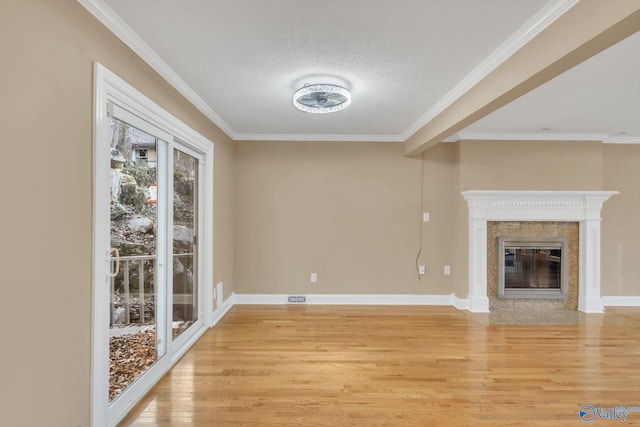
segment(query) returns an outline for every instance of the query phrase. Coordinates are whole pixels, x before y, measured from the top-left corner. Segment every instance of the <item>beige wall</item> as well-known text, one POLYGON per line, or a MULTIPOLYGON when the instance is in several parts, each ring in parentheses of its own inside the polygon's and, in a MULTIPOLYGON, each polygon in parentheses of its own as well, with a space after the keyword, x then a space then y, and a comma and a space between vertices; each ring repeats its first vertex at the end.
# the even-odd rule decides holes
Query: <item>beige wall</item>
POLYGON ((602 144, 598 142, 512 141, 462 141, 460 159, 460 191, 471 190, 601 190, 603 177, 602 144))
POLYGON ((3 183, 0 187, 0 322, 3 326, 0 371, 0 426, 23 426, 72 427, 89 426, 92 262, 92 112, 93 61, 100 62, 180 119, 216 143, 215 174, 215 281, 224 280, 228 294, 233 290, 233 149, 228 138, 99 23, 74 0, 22 0, 0 2, 0 43, 2 50, 0 97, 0 177, 3 183))
POLYGON ((424 153, 424 210, 431 213, 431 221, 423 226, 421 263, 427 264, 428 275, 418 282, 414 264, 420 241, 420 160, 404 158, 402 144, 384 143, 233 143, 87 12, 74 0, 26 0, 0 3, 0 40, 3 62, 0 84, 0 176, 4 185, 0 186, 0 319, 3 329, 0 374, 0 426, 89 426, 90 389, 92 222, 92 62, 99 61, 174 115, 215 143, 214 282, 224 281, 226 293, 330 293, 455 294, 464 299, 467 294, 467 207, 459 192, 468 189, 518 189, 619 190, 623 193, 606 203, 603 212, 603 295, 638 295, 640 239, 637 218, 640 149, 636 146, 603 146, 598 143, 502 142, 466 141, 454 144, 441 144, 424 153), (441 274, 444 263, 452 266, 452 277, 441 274), (310 272, 319 273, 318 285, 309 284, 310 272))
POLYGON ((212 286, 222 281, 224 285, 224 299, 229 298, 234 291, 234 256, 235 250, 234 246, 235 208, 235 163, 234 154, 235 150, 234 143, 230 142, 226 136, 220 136, 215 139, 211 139, 214 143, 214 216, 213 220, 214 242, 213 253, 214 280, 212 286))
POLYGON ((620 191, 620 194, 613 197, 605 203, 602 212, 601 232, 602 250, 601 260, 602 266, 602 295, 640 296, 640 235, 640 145, 614 145, 606 144, 604 148, 604 189, 620 191))
POLYGON ((452 268, 453 278, 453 293, 459 298, 466 298, 468 294, 468 276, 469 272, 468 263, 469 240, 468 225, 468 210, 466 202, 460 193, 462 188, 461 181, 461 160, 462 142, 454 143, 455 157, 453 199, 453 210, 452 215, 454 223, 453 227, 454 243, 453 249, 455 264, 452 268))
POLYGON ((421 282, 417 278, 415 260, 419 246, 420 208, 420 160, 404 158, 401 143, 356 143, 236 142, 236 292, 241 293, 410 294, 450 294, 441 271, 445 256, 438 243, 448 226, 447 201, 439 201, 440 197, 451 197, 441 186, 451 175, 451 154, 444 150, 425 163, 425 205, 431 212, 432 220, 425 228, 425 246, 421 260, 430 272, 421 282), (318 284, 310 284, 310 272, 318 273, 318 284))
POLYGON ((466 265, 463 270, 455 251, 456 247, 457 233, 455 225, 458 212, 456 208, 459 199, 457 169, 458 155, 457 144, 440 144, 421 154, 424 161, 424 204, 423 211, 430 213, 430 221, 423 224, 423 248, 419 263, 427 265, 428 274, 426 278, 427 284, 427 293, 436 294, 450 294, 456 291, 455 285, 459 279, 466 271, 466 265), (450 266, 451 275, 445 276, 443 268, 445 264, 450 266))
POLYGON ((636 184, 640 179, 637 165, 640 149, 636 146, 613 146, 592 142, 524 141, 463 141, 452 144, 440 144, 424 152, 424 211, 429 212, 432 220, 423 226, 423 248, 419 263, 427 265, 428 275, 420 281, 416 280, 414 263, 419 242, 420 223, 414 219, 420 211, 419 187, 420 160, 404 158, 397 143, 312 143, 236 142, 236 293, 377 293, 454 294, 465 299, 468 293, 468 208, 460 192, 467 190, 618 190, 624 193, 607 202, 603 211, 602 295, 639 295, 638 287, 634 281, 640 272, 632 260, 640 251, 640 246, 634 213, 640 206, 636 184), (310 272, 318 272, 320 281, 316 286, 309 283, 310 272), (444 276, 442 266, 451 265, 452 276, 444 276))

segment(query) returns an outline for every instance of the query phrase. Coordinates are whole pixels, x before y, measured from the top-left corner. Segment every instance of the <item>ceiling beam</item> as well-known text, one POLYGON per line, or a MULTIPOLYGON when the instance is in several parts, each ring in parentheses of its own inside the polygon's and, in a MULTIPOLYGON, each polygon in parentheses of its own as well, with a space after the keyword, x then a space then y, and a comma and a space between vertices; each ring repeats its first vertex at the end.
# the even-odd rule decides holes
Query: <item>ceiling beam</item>
POLYGON ((459 98, 405 141, 405 155, 416 156, 450 136, 521 96, 640 30, 640 0, 617 0, 613 1, 591 0, 581 0, 459 98))

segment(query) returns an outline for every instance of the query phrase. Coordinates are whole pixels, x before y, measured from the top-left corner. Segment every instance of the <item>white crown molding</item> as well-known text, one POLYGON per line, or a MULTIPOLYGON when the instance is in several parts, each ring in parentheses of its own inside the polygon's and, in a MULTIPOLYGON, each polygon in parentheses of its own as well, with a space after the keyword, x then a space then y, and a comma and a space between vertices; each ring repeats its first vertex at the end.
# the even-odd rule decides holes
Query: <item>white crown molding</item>
POLYGON ((456 133, 442 140, 441 142, 450 143, 459 142, 461 139, 458 133, 456 133))
POLYGON ((463 140, 474 140, 529 141, 577 141, 581 142, 590 141, 603 141, 610 136, 608 133, 582 133, 560 132, 486 132, 462 131, 455 134, 456 141, 463 140))
POLYGON ((606 144, 640 144, 640 137, 620 136, 610 136, 606 138, 604 138, 602 142, 606 144))
POLYGON ((640 137, 628 136, 612 136, 607 133, 582 133, 560 132, 495 132, 473 131, 461 131, 442 140, 442 142, 458 142, 462 140, 478 140, 501 141, 564 141, 577 142, 598 141, 607 144, 640 144, 640 137))
POLYGON ((96 18, 124 43, 130 48, 153 69, 157 72, 173 87, 210 120, 228 135, 231 139, 235 139, 235 133, 231 127, 191 88, 123 21, 112 9, 101 0, 77 0, 83 6, 96 18))
POLYGON ((362 142, 405 142, 401 135, 350 135, 328 134, 235 134, 235 141, 297 141, 310 142, 317 141, 362 142))
POLYGON ((488 57, 450 91, 403 133, 402 138, 406 140, 432 120, 478 83, 522 47, 575 5, 580 0, 554 0, 548 4, 535 15, 488 57))

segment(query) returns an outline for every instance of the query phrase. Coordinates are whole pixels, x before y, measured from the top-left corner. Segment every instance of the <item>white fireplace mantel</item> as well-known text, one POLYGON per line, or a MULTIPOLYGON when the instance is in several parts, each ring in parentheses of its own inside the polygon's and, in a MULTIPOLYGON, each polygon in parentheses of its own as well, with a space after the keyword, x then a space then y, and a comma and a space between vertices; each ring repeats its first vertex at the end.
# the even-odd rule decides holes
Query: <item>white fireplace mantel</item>
POLYGON ((469 206, 469 291, 468 300, 469 310, 473 312, 489 312, 489 300, 487 294, 487 221, 556 221, 579 222, 579 283, 578 310, 590 313, 599 313, 604 311, 600 293, 600 214, 603 203, 618 192, 614 191, 490 191, 473 190, 461 192, 469 206))

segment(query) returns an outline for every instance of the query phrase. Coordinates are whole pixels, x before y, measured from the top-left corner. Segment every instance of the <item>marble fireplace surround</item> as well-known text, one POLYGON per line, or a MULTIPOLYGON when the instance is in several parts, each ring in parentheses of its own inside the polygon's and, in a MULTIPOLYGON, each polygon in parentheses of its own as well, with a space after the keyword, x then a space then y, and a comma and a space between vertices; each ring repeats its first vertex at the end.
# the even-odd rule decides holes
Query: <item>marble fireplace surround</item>
POLYGON ((600 290, 600 214, 603 203, 618 192, 614 191, 499 191, 472 190, 461 192, 469 207, 469 284, 468 307, 471 312, 489 312, 489 300, 487 294, 487 221, 562 221, 579 223, 579 255, 578 310, 588 313, 603 313, 603 306, 600 290))

